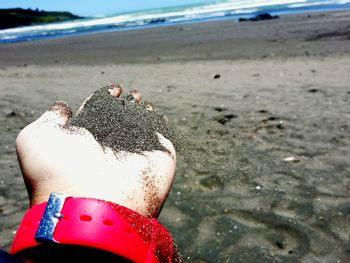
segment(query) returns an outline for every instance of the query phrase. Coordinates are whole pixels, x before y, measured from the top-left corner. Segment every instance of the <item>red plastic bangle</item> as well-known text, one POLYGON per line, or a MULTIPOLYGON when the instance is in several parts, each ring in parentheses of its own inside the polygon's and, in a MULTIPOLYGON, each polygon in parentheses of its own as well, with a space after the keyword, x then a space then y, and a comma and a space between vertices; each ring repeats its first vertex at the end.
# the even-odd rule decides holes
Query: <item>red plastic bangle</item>
POLYGON ((163 226, 155 219, 149 219, 125 207, 109 202, 101 200, 89 198, 79 198, 69 197, 53 193, 50 197, 49 201, 32 207, 25 215, 19 228, 11 249, 11 253, 15 254, 29 248, 37 246, 43 243, 52 242, 63 244, 84 246, 96 248, 111 252, 137 263, 155 263, 172 262, 174 251, 174 243, 172 238, 167 229, 163 226))

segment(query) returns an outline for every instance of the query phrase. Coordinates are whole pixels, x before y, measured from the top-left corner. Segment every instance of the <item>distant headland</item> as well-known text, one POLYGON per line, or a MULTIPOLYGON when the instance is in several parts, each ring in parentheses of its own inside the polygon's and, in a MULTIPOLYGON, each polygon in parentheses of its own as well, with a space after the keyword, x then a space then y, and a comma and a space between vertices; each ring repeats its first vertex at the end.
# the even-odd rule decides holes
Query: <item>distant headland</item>
POLYGON ((11 9, 0 9, 0 29, 4 29, 17 27, 34 25, 50 23, 55 22, 61 22, 76 19, 83 18, 68 12, 52 12, 35 9, 36 10, 17 8, 11 9))

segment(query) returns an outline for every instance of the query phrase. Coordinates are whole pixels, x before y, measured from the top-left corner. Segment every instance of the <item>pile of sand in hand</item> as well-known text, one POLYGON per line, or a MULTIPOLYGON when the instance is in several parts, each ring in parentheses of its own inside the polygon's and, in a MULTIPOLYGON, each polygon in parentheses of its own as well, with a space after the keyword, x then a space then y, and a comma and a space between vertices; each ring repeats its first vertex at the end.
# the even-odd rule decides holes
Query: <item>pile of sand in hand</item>
POLYGON ((137 152, 158 150, 167 151, 159 142, 156 131, 176 144, 176 138, 174 128, 167 120, 164 115, 156 111, 148 110, 145 104, 138 104, 131 101, 130 95, 118 98, 111 95, 109 90, 114 87, 113 85, 104 87, 94 92, 90 99, 86 102, 82 110, 69 121, 68 126, 75 126, 82 127, 88 130, 101 145, 105 147, 109 147, 117 152, 122 151, 137 152))

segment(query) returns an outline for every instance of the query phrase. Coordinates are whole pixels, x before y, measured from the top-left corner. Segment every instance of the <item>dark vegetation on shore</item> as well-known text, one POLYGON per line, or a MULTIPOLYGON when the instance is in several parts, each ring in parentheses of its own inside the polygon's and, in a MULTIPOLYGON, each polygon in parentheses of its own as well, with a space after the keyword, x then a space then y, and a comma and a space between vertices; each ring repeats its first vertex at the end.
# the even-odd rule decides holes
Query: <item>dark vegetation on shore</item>
POLYGON ((35 25, 47 23, 68 21, 69 20, 81 18, 81 17, 75 15, 68 12, 49 12, 37 9, 35 10, 29 9, 16 8, 12 9, 0 9, 0 29, 4 29, 17 27, 24 26, 35 25))

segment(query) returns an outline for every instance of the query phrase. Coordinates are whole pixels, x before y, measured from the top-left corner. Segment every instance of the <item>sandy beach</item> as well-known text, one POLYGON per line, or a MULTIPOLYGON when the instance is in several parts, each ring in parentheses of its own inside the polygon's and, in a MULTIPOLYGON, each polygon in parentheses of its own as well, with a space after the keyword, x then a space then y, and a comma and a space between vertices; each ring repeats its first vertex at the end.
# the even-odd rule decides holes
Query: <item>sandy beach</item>
POLYGON ((120 83, 126 90, 137 89, 143 93, 143 98, 162 110, 187 139, 187 147, 178 153, 177 175, 172 191, 159 219, 170 229, 186 262, 350 262, 350 77, 350 11, 335 12, 286 15, 277 20, 239 23, 230 20, 137 30, 114 32, 22 43, 0 45, 0 168, 0 247, 8 250, 23 215, 28 208, 27 195, 15 154, 15 139, 20 130, 38 117, 56 100, 64 100, 75 110, 96 89, 112 82, 120 83))

